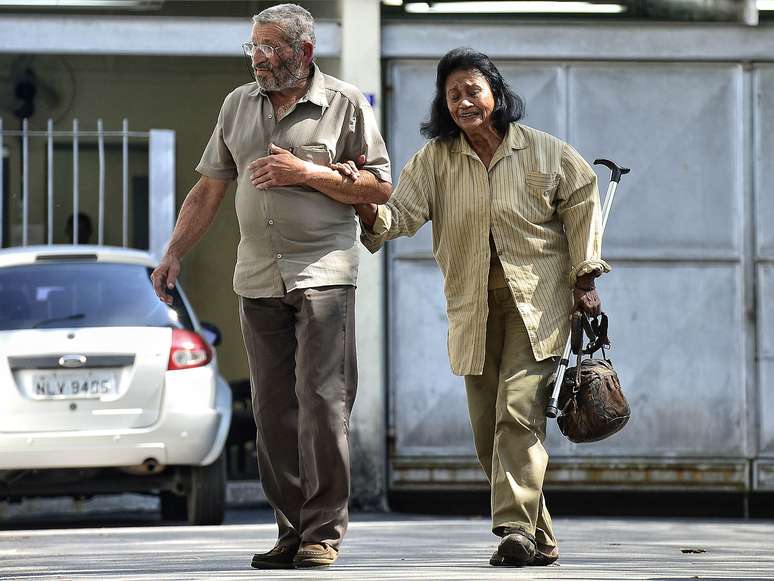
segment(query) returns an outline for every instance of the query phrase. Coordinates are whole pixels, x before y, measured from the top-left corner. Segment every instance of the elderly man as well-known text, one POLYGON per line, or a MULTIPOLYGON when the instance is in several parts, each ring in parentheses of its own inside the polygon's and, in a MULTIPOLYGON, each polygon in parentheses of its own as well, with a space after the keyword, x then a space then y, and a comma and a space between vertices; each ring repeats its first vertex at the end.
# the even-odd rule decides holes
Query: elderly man
POLYGON ((358 256, 354 203, 385 203, 391 192, 389 160, 371 109, 361 93, 354 87, 322 73, 313 61, 315 40, 312 16, 304 9, 291 3, 268 8, 253 18, 252 38, 242 46, 252 62, 256 80, 237 88, 226 97, 211 138, 196 169, 202 176, 185 198, 169 247, 152 277, 160 299, 170 301, 165 289, 172 288, 180 270, 180 260, 206 232, 232 180, 236 180, 236 209, 241 233, 233 286, 239 298, 241 325, 250 368, 253 407, 257 430, 257 457, 264 491, 275 512, 279 533, 275 548, 253 557, 254 568, 281 568, 325 566, 334 563, 348 522, 349 472, 348 427, 357 384, 354 308, 358 256), (357 158, 365 151, 367 159, 356 180, 330 168, 333 163, 357 158))

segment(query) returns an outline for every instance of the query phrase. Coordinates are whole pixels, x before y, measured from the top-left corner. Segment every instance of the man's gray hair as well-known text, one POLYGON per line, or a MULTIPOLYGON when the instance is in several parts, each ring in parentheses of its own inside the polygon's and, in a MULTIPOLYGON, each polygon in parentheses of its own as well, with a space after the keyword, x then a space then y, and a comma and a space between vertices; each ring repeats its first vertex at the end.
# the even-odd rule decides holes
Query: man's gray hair
POLYGON ((273 6, 262 11, 253 17, 254 24, 275 24, 282 28, 291 43, 306 41, 315 46, 314 21, 312 15, 305 9, 299 5, 287 3, 273 6))

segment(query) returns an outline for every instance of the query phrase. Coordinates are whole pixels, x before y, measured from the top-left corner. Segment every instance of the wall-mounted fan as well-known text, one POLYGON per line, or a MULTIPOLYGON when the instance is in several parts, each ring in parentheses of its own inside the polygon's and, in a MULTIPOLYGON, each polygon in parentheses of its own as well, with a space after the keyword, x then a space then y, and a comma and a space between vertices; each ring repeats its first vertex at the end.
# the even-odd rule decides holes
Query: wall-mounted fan
POLYGON ((75 81, 72 69, 63 57, 48 55, 33 56, 23 55, 12 60, 8 76, 0 76, 0 111, 4 114, 12 114, 18 118, 36 118, 43 119, 52 118, 56 122, 66 115, 73 103, 75 90, 75 81))

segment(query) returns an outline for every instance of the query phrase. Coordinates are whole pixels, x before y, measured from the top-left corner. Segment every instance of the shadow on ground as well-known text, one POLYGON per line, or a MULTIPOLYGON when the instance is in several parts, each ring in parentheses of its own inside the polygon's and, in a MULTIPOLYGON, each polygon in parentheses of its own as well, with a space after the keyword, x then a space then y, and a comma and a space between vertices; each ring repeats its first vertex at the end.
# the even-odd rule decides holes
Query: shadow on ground
MULTIPOLYGON (((0 518, 0 530, 76 529, 87 528, 188 526, 186 521, 162 521, 157 511, 115 511, 115 512, 91 514, 50 514, 17 516, 10 518, 0 518)), ((273 513, 266 508, 259 509, 240 509, 227 511, 226 518, 224 524, 263 524, 274 523, 273 513)))

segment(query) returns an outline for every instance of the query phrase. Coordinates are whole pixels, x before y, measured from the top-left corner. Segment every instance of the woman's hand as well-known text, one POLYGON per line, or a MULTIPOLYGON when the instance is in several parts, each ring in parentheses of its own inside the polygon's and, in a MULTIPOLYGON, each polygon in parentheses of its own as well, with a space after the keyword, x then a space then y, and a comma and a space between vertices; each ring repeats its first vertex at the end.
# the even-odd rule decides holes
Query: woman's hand
POLYGON ((596 289, 587 290, 575 288, 573 292, 574 296, 574 304, 573 311, 581 311, 591 318, 598 316, 601 312, 601 301, 596 289))
POLYGON ((573 291, 574 302, 573 311, 580 311, 591 317, 597 317, 601 312, 601 300, 595 288, 594 279, 597 273, 590 273, 579 277, 576 281, 573 291))
POLYGON ((354 208, 365 227, 371 232, 377 216, 378 214, 378 206, 375 204, 355 204, 354 208))
MULTIPOLYGON (((366 160, 366 156, 361 154, 356 161, 350 160, 330 164, 329 167, 339 173, 343 176, 355 182, 359 179, 359 169, 365 165, 366 160)), ((360 218, 366 229, 371 230, 375 222, 377 216, 378 208, 376 204, 366 203, 361 204, 354 204, 353 207, 360 218)))
POLYGON ((350 179, 353 181, 357 181, 359 177, 359 169, 365 165, 366 159, 366 155, 359 155, 356 161, 349 160, 337 163, 333 163, 329 165, 330 168, 336 171, 346 178, 350 179))

